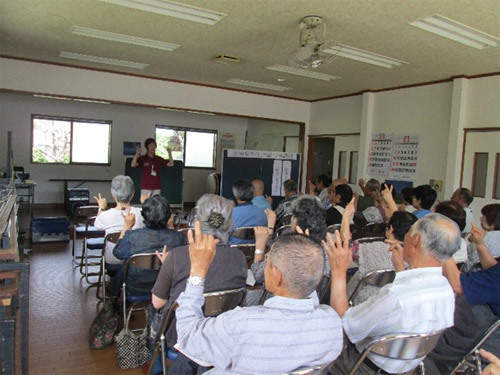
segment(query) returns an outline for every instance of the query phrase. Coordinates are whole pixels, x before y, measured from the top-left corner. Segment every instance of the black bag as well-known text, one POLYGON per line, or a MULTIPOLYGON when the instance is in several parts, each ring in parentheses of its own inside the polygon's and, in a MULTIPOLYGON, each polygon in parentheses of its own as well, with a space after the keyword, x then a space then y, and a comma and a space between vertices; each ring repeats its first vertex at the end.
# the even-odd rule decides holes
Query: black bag
POLYGON ((119 334, 115 337, 117 360, 121 369, 128 369, 140 367, 150 359, 150 352, 147 346, 147 326, 140 333, 136 334, 129 329, 129 321, 132 314, 130 312, 127 318, 126 325, 119 334))
POLYGON ((113 345, 114 336, 118 329, 119 319, 118 311, 114 307, 113 302, 109 299, 107 299, 102 308, 94 319, 90 327, 89 334, 89 343, 90 349, 103 349, 113 345))

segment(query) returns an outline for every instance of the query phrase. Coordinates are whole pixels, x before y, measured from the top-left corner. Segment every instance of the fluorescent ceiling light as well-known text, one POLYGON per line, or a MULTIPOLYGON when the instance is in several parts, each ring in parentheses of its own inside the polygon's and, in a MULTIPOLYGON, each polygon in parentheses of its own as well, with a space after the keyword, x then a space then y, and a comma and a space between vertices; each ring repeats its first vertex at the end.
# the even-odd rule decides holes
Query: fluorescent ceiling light
POLYGON ((277 91, 285 91, 290 90, 293 88, 282 86, 274 85, 258 82, 239 79, 234 78, 227 81, 229 83, 246 86, 260 88, 277 91))
POLYGON ((111 65, 121 66, 126 67, 138 69, 143 69, 149 66, 149 64, 146 64, 121 60, 109 58, 93 56, 61 51, 59 57, 78 60, 93 62, 111 65))
POLYGON ((391 68, 403 64, 408 64, 406 62, 385 56, 367 51, 352 47, 344 45, 340 45, 325 49, 324 52, 330 53, 339 56, 352 59, 363 62, 387 68, 391 68))
POLYGON ((55 99, 62 100, 73 100, 70 98, 54 96, 39 94, 35 94, 32 96, 39 98, 55 99))
POLYGON ((409 24, 411 25, 436 34, 440 36, 445 37, 474 48, 481 49, 489 47, 497 47, 500 41, 500 39, 491 35, 485 33, 440 15, 436 15, 412 22, 409 24))
POLYGON ((101 0, 99 1, 154 13, 178 18, 186 20, 210 25, 214 25, 222 19, 227 16, 226 14, 196 7, 166 0, 101 0))
POLYGON ((107 104, 111 104, 110 102, 97 100, 86 99, 82 99, 74 98, 73 101, 83 102, 90 103, 107 104))
POLYGON ((304 69, 296 68, 288 66, 279 65, 267 66, 266 69, 287 73, 306 77, 316 79, 327 81, 331 81, 337 79, 342 79, 339 77, 327 74, 312 71, 304 69))
POLYGON ((87 28, 76 26, 71 27, 71 33, 78 35, 119 42, 131 44, 146 47, 158 49, 168 51, 172 51, 179 47, 179 45, 169 43, 165 42, 148 39, 120 34, 110 32, 87 28))

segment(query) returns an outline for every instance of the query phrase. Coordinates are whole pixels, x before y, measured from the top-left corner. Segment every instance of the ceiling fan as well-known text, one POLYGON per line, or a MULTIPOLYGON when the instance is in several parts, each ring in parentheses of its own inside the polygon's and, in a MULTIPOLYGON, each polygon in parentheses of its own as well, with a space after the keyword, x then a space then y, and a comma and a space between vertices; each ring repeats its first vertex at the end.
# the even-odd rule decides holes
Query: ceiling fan
POLYGON ((299 36, 299 48, 293 53, 288 62, 291 66, 299 68, 314 69, 332 62, 337 56, 336 52, 340 52, 341 46, 325 39, 326 27, 322 17, 318 16, 305 16, 302 20, 299 26, 300 31, 299 36), (328 48, 328 53, 323 51, 328 48))

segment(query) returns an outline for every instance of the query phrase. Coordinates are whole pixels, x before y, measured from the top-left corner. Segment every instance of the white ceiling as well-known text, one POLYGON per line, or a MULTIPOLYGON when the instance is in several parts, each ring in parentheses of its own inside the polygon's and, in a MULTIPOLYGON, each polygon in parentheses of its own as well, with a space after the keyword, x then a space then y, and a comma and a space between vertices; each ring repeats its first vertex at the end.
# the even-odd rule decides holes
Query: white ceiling
POLYGON ((0 0, 0 55, 137 74, 308 100, 313 100, 361 92, 446 79, 454 76, 487 74, 500 71, 500 47, 478 50, 408 25, 417 19, 439 14, 495 36, 500 36, 500 1, 494 0, 291 0, 178 0, 183 3, 228 14, 214 26, 206 25, 93 0, 0 0), (316 71, 342 77, 342 79, 328 82, 272 71, 264 68, 276 64, 286 65, 291 54, 298 47, 299 23, 305 15, 321 15, 327 24, 327 39, 408 62, 402 66, 389 69, 339 57, 329 65, 321 67, 316 71), (179 48, 172 52, 70 34, 72 25, 178 44, 179 48), (68 59, 59 57, 60 51, 64 51, 149 64, 145 69, 134 69, 68 59), (282 92, 246 87, 226 82, 232 78, 292 87, 289 91, 282 92), (210 60, 221 53, 239 57, 242 61, 233 67, 217 64, 210 60))

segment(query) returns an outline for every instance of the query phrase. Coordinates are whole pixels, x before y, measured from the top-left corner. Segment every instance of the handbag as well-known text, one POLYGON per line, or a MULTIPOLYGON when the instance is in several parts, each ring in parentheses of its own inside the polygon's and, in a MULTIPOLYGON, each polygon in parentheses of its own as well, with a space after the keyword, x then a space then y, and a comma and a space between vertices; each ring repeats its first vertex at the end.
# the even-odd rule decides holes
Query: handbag
POLYGON ((147 346, 147 326, 140 332, 136 334, 129 329, 129 322, 132 314, 128 314, 126 325, 122 330, 115 338, 116 350, 118 363, 121 369, 128 369, 140 367, 145 363, 149 361, 150 356, 150 352, 147 346))
POLYGON ((107 299, 103 306, 94 319, 89 330, 89 343, 90 349, 103 349, 112 345, 115 333, 117 332, 119 323, 119 315, 111 300, 107 299))

